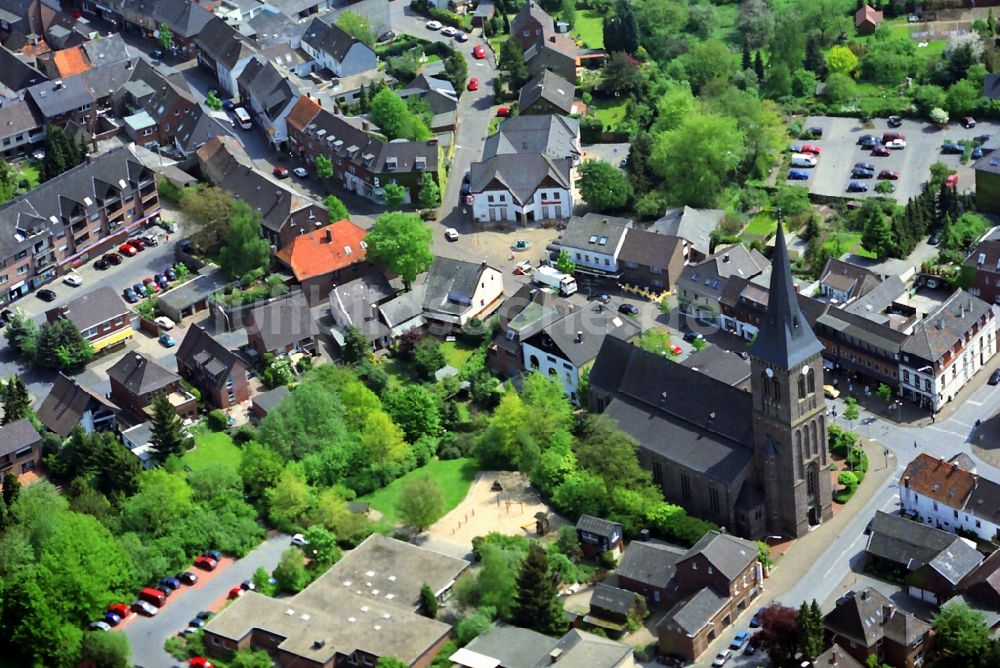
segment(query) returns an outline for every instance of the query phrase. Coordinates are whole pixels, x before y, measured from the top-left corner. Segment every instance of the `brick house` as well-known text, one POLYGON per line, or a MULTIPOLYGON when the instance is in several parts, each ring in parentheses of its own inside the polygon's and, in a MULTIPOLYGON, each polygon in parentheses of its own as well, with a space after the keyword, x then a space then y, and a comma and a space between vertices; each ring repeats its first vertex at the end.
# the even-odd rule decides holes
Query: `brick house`
POLYGON ((1000 303, 1000 239, 987 239, 979 244, 964 262, 964 266, 974 268, 975 276, 969 291, 973 295, 990 304, 1000 303))
POLYGON ((211 335, 198 324, 192 324, 180 345, 175 356, 179 375, 199 390, 204 401, 219 408, 229 408, 249 399, 249 387, 246 366, 237 356, 215 340, 211 335))
POLYGON ((686 555, 686 550, 669 544, 653 541, 632 540, 627 546, 616 569, 619 586, 630 591, 643 595, 654 606, 671 605, 677 600, 676 565, 686 555))
POLYGON ((976 201, 977 211, 983 213, 1000 213, 1000 157, 993 153, 981 156, 974 164, 976 201))
POLYGON ((545 36, 554 31, 554 21, 535 0, 528 0, 521 8, 511 22, 510 34, 516 40, 524 51, 536 43, 544 40, 545 36))
POLYGON ((34 470, 41 460, 41 449, 42 437, 28 419, 21 419, 0 427, 0 477, 8 471, 15 475, 19 475, 34 470))
POLYGON ((618 265, 621 273, 620 282, 655 292, 663 292, 672 290, 684 267, 684 244, 680 238, 637 229, 628 229, 618 253, 618 265))
POLYGON ((337 286, 374 271, 374 265, 366 259, 365 230, 348 220, 341 220, 295 237, 276 254, 276 259, 291 270, 311 306, 326 300, 331 290, 337 286))
POLYGON ((140 421, 149 419, 148 409, 156 395, 165 394, 180 418, 193 418, 197 416, 197 399, 182 388, 180 376, 170 371, 153 361, 136 352, 127 352, 116 364, 107 370, 111 386, 110 399, 140 421))
POLYGON ((622 524, 585 514, 580 516, 576 525, 577 535, 583 551, 585 555, 590 556, 598 555, 611 551, 621 555, 623 548, 623 529, 622 524))
POLYGON ((125 342, 133 336, 130 311, 115 289, 109 286, 103 286, 82 295, 61 306, 46 312, 46 318, 49 323, 62 319, 69 319, 93 348, 96 353, 125 342))
POLYGON ((877 656, 878 663, 884 663, 901 668, 917 668, 932 649, 933 641, 931 626, 905 611, 898 609, 892 601, 873 587, 858 592, 850 591, 824 619, 824 625, 828 641, 839 645, 854 658, 866 665, 870 656, 877 656))

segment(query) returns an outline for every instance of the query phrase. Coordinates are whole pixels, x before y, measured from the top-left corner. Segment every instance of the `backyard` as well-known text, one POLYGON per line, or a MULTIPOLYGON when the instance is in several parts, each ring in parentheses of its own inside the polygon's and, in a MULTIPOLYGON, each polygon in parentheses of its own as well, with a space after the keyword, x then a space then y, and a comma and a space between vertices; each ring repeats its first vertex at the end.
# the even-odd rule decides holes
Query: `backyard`
POLYGON ((581 43, 583 47, 596 49, 603 48, 604 44, 603 39, 603 20, 602 16, 592 9, 581 10, 576 12, 576 18, 574 30, 574 34, 581 43))
POLYGON ((404 485, 409 481, 427 474, 440 485, 445 500, 444 515, 455 507, 465 498, 479 468, 478 462, 470 457, 448 460, 433 459, 428 464, 397 479, 385 487, 358 499, 368 503, 383 515, 377 528, 390 529, 398 525, 400 520, 396 512, 396 502, 404 485))
POLYGON ((593 114, 602 124, 606 130, 613 130, 624 120, 627 109, 627 98, 595 98, 589 107, 593 114))
POLYGON ((183 459, 184 464, 193 470, 198 470, 221 464, 228 465, 237 470, 241 462, 241 452, 227 433, 206 431, 195 435, 196 447, 184 454, 183 459))

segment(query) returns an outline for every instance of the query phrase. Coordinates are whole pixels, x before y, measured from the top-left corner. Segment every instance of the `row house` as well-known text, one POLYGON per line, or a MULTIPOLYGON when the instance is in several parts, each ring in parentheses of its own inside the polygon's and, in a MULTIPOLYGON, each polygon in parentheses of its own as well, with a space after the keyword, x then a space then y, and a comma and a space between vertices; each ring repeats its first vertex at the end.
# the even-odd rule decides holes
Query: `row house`
POLYGON ((44 124, 40 113, 28 101, 21 99, 5 99, 0 99, 0 154, 6 159, 10 160, 33 151, 35 147, 41 144, 44 138, 44 124))
POLYGON ((951 401, 976 373, 987 365, 996 353, 996 323, 990 304, 959 288, 934 312, 915 325, 911 334, 902 346, 900 363, 901 393, 903 397, 935 412, 951 401))
POLYGON ((176 56, 186 60, 195 55, 195 39, 204 28, 214 17, 211 11, 198 2, 187 0, 98 0, 83 0, 83 12, 96 15, 112 23, 129 32, 137 33, 150 40, 159 39, 159 29, 162 25, 169 29, 172 39, 172 52, 176 56))
POLYGON ((901 350, 908 337, 905 332, 861 315, 837 308, 828 308, 817 318, 814 328, 815 333, 824 346, 824 358, 829 361, 837 368, 845 369, 850 373, 856 373, 875 383, 884 383, 895 389, 899 386, 899 365, 901 350))
POLYGON ((257 47, 252 41, 222 19, 216 18, 206 24, 206 25, 196 38, 197 54, 197 61, 200 67, 212 73, 222 90, 230 97, 238 94, 237 81, 244 69, 257 53, 257 47))
POLYGON ((32 471, 41 463, 41 452, 42 438, 29 419, 21 419, 0 427, 0 477, 10 471, 15 476, 32 471))
POLYGON ((31 83, 37 83, 46 78, 53 80, 74 76, 91 69, 113 63, 127 61, 139 55, 137 51, 130 50, 121 35, 116 33, 90 40, 77 46, 40 55, 34 60, 40 75, 37 80, 31 83))
POLYGON ((300 97, 298 88, 289 78, 287 72, 261 56, 255 56, 246 66, 237 79, 237 87, 240 100, 265 134, 270 145, 278 150, 288 150, 288 131, 286 119, 300 97))
POLYGON ((357 278, 374 270, 373 264, 366 259, 365 230, 348 220, 340 220, 315 230, 306 232, 295 237, 276 254, 276 259, 291 270, 305 295, 310 307, 325 301, 334 287, 357 278))
POLYGON ((626 234, 633 225, 633 220, 598 214, 591 212, 579 217, 572 217, 564 231, 556 241, 561 251, 565 251, 580 272, 617 277, 619 273, 619 253, 625 242, 626 234))
POLYGON ((975 271, 973 282, 969 290, 971 294, 980 298, 986 302, 992 304, 1000 303, 1000 239, 987 239, 980 243, 963 264, 975 271))
POLYGON ((1000 536, 1000 484, 962 466, 958 460, 946 461, 922 452, 908 464, 899 481, 899 495, 903 512, 915 520, 949 532, 971 534, 986 542, 997 540, 1000 536))
POLYGON ((203 401, 218 408, 227 409, 250 399, 249 381, 246 366, 242 360, 231 351, 212 337, 204 328, 197 324, 192 324, 178 348, 175 357, 179 375, 200 391, 203 401))
POLYGON ((95 352, 99 352, 127 341, 132 338, 134 331, 131 324, 131 314, 128 307, 115 289, 109 286, 102 286, 80 296, 60 306, 46 312, 46 321, 69 320, 74 324, 81 334, 91 345, 95 352))
POLYGON ((684 243, 684 256, 686 264, 695 264, 704 260, 710 255, 713 247, 712 236, 713 232, 718 229, 725 217, 725 211, 716 209, 696 209, 686 206, 682 208, 668 208, 662 217, 652 224, 650 231, 682 239, 684 243))
POLYGON ((107 251, 159 219, 160 206, 154 174, 135 155, 127 145, 90 159, 7 204, 0 211, 0 301, 6 303, 17 299, 72 268, 107 251))
POLYGON ((171 145, 182 123, 193 110, 199 109, 197 102, 189 91, 182 90, 162 75, 145 60, 139 60, 134 67, 129 81, 112 95, 112 102, 116 115, 122 118, 128 138, 135 143, 151 149, 171 145))
POLYGON ((406 192, 406 202, 418 201, 421 177, 428 172, 443 186, 441 153, 437 140, 388 142, 374 134, 379 129, 362 118, 344 116, 324 108, 316 100, 302 95, 287 118, 288 133, 292 152, 300 156, 309 164, 313 164, 318 155, 322 155, 331 161, 333 172, 331 180, 347 190, 380 203, 384 202, 384 187, 390 183, 402 185, 406 192))
POLYGON ((487 352, 487 364, 492 372, 504 378, 510 378, 520 375, 525 371, 524 358, 521 347, 523 341, 526 341, 547 326, 561 319, 575 308, 570 302, 547 290, 529 284, 523 286, 513 295, 504 301, 497 313, 499 325, 498 332, 489 346, 487 352))
POLYGON ((693 316, 700 321, 714 324, 736 333, 732 323, 727 324, 727 320, 722 315, 722 307, 723 297, 731 280, 750 279, 759 277, 757 283, 762 285, 769 275, 769 261, 755 249, 748 250, 739 244, 725 249, 720 250, 700 263, 687 266, 682 271, 676 287, 680 308, 683 313, 693 316))
POLYGON ((337 77, 345 77, 376 69, 378 62, 374 50, 336 25, 314 18, 309 24, 301 40, 301 47, 312 59, 312 67, 316 69, 326 69, 337 77))

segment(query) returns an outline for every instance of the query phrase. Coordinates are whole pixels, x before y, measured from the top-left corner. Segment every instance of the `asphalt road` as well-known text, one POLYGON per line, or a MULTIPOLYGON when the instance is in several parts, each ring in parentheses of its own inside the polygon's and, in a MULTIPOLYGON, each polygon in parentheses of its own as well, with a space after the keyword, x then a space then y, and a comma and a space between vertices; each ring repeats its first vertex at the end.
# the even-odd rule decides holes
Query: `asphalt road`
POLYGON ((144 668, 170 668, 180 663, 164 651, 163 646, 166 640, 187 626, 189 620, 203 610, 219 610, 224 602, 230 589, 245 580, 250 579, 257 568, 263 568, 270 572, 279 564, 281 554, 290 547, 290 537, 280 534, 263 543, 242 559, 223 565, 210 574, 194 570, 204 582, 200 582, 194 587, 183 587, 169 598, 165 606, 152 618, 133 616, 122 630, 131 643, 133 663, 144 668))

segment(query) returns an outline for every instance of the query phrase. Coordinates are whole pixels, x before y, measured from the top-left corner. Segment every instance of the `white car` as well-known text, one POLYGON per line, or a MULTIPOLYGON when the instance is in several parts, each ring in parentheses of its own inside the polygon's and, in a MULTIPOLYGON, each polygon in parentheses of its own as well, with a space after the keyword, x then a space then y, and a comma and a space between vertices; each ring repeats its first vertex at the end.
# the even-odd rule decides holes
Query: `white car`
POLYGON ((291 539, 291 543, 293 546, 302 547, 308 545, 308 541, 304 537, 302 534, 294 534, 291 539))
POLYGON ((83 280, 79 275, 75 274, 70 274, 65 276, 63 280, 64 284, 74 287, 79 287, 83 284, 83 280))
POLYGON ((714 659, 711 665, 714 667, 720 667, 725 665, 732 656, 732 652, 727 649, 718 653, 714 659))
POLYGON ((893 139, 885 144, 886 148, 891 149, 906 149, 906 141, 902 139, 893 139))
POLYGON ((172 329, 175 325, 174 321, 168 317, 164 316, 160 316, 154 319, 154 323, 158 326, 164 330, 168 330, 172 329))
POLYGON ((293 169, 293 173, 300 178, 305 178, 309 176, 308 172, 305 168, 301 167, 297 167, 293 169))
POLYGON ((459 235, 456 229, 452 228, 447 228, 444 233, 446 240, 453 242, 458 240, 459 235))
POLYGON ((452 37, 458 34, 458 31, 453 28, 449 26, 445 27, 441 30, 441 35, 448 37, 452 37))
POLYGON ((426 23, 425 26, 428 29, 433 31, 435 30, 439 30, 442 28, 442 24, 435 20, 431 20, 426 23))

